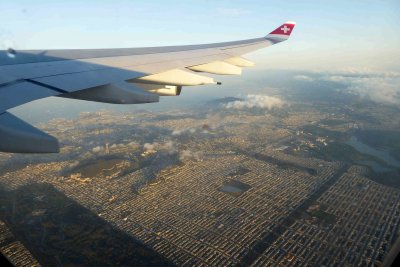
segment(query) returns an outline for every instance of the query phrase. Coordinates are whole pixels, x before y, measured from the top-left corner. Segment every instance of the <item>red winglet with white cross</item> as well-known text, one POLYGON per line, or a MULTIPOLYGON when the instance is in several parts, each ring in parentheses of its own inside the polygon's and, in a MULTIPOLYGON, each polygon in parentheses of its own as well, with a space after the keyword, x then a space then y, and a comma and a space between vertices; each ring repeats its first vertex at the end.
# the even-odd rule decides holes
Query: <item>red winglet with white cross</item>
POLYGON ((267 36, 272 37, 276 37, 284 39, 290 38, 289 37, 293 30, 296 24, 295 22, 289 21, 288 21, 273 31, 267 36))

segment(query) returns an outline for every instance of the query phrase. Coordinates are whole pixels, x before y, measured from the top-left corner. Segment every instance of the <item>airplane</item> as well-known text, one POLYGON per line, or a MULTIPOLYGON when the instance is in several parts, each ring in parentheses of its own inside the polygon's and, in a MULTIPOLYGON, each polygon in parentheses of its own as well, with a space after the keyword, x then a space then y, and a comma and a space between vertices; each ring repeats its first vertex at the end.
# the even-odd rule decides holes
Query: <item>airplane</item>
POLYGON ((11 48, 0 51, 0 152, 23 153, 59 153, 59 144, 56 138, 43 132, 6 111, 12 108, 35 100, 53 96, 99 102, 119 104, 137 104, 158 102, 160 96, 179 96, 183 86, 192 86, 214 84, 219 84, 214 79, 200 74, 205 73, 224 75, 240 75, 243 67, 252 67, 254 63, 241 57, 244 54, 279 43, 288 39, 297 23, 288 21, 264 37, 238 41, 197 45, 140 48, 47 50, 22 50, 16 51, 11 48))

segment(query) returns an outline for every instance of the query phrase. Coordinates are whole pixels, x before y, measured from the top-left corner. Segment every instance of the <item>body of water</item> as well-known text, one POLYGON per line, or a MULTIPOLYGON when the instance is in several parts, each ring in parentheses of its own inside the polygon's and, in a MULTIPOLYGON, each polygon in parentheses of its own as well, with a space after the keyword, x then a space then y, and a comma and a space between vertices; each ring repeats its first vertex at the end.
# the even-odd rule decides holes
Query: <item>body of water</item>
MULTIPOLYGON (((388 152, 383 150, 379 150, 367 145, 360 141, 354 136, 352 136, 346 143, 354 148, 359 152, 365 154, 373 156, 385 162, 386 164, 391 166, 395 168, 400 168, 400 161, 391 156, 388 152)), ((377 162, 367 160, 369 161, 363 161, 359 163, 364 164, 370 166, 374 171, 381 172, 390 171, 390 169, 384 166, 383 166, 377 162)))
POLYGON ((73 173, 81 173, 83 177, 95 177, 111 175, 116 172, 118 171, 118 164, 124 163, 125 159, 99 159, 94 162, 80 166, 73 170, 73 173))
POLYGON ((227 180, 229 181, 225 181, 223 185, 218 189, 221 193, 222 192, 235 196, 239 196, 240 195, 251 188, 251 186, 237 180, 227 180))

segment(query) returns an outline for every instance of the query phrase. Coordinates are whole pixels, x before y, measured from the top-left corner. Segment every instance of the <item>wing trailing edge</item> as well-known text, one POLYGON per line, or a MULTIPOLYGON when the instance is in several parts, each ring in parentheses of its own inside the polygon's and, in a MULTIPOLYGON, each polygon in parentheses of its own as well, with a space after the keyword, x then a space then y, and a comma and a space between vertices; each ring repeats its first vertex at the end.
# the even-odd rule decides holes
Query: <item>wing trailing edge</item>
POLYGON ((243 70, 239 67, 223 61, 214 61, 214 62, 188 67, 187 68, 194 71, 201 72, 205 72, 213 74, 224 75, 241 75, 242 71, 243 70))
POLYGON ((191 86, 211 84, 217 84, 213 78, 207 77, 192 73, 192 72, 179 69, 173 69, 167 71, 138 78, 137 79, 129 80, 130 82, 134 82, 154 84, 166 85, 185 86, 191 86))
POLYGON ((235 65, 239 67, 252 67, 256 64, 255 63, 248 60, 244 58, 240 57, 232 57, 234 58, 229 58, 225 60, 224 61, 230 64, 235 65))

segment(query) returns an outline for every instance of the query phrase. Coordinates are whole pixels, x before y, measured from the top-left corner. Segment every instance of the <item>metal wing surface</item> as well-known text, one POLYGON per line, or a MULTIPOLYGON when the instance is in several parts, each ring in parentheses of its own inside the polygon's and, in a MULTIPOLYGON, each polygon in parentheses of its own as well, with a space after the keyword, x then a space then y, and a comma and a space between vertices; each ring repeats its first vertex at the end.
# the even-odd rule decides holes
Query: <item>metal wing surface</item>
POLYGON ((180 94, 183 86, 192 86, 218 83, 211 78, 199 73, 207 73, 223 75, 240 75, 243 68, 255 65, 241 56, 250 52, 273 45, 288 39, 295 26, 295 22, 286 22, 265 37, 239 41, 198 45, 177 46, 146 48, 92 49, 62 50, 24 50, 16 51, 12 49, 0 51, 0 151, 22 153, 47 153, 59 151, 58 141, 53 137, 45 133, 10 114, 7 110, 25 103, 50 96, 54 96, 109 103, 122 104, 134 104, 158 102, 160 96, 175 96, 180 94))

